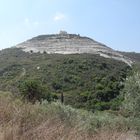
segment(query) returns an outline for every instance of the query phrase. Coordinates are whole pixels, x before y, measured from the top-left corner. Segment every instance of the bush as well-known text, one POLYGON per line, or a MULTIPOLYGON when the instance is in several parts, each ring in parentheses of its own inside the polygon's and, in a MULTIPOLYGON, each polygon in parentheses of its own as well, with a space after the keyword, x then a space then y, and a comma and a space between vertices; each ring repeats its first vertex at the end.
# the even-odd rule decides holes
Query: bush
POLYGON ((127 78, 125 84, 124 88, 122 92, 124 95, 124 100, 122 105, 122 109, 125 113, 126 114, 130 116, 140 116, 140 72, 136 71, 138 72, 134 72, 133 75, 127 78))
POLYGON ((41 85, 40 82, 32 80, 26 80, 28 81, 21 82, 19 88, 20 91, 22 96, 29 101, 34 103, 34 102, 38 100, 39 101, 43 100, 41 99, 47 99, 45 100, 51 101, 52 97, 51 99, 51 95, 50 93, 47 89, 47 88, 41 85))

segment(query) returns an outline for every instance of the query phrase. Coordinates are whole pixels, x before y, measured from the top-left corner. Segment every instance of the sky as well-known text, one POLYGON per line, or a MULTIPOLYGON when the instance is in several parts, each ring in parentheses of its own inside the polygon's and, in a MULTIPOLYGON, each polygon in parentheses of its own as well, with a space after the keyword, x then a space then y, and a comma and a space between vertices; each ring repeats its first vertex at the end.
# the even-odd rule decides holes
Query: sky
POLYGON ((60 30, 64 30, 70 33, 80 34, 82 36, 87 36, 95 40, 105 44, 113 49, 123 51, 127 51, 140 52, 140 0, 0 0, 0 49, 2 49, 13 46, 17 44, 27 40, 33 37, 44 34, 48 34, 59 33, 60 30))

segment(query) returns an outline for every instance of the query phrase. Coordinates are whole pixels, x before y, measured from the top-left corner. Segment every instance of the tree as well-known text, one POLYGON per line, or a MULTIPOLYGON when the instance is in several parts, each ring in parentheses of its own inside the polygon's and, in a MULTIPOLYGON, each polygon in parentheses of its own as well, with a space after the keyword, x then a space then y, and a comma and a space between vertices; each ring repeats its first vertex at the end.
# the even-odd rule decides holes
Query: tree
POLYGON ((133 75, 127 78, 125 83, 123 91, 122 91, 124 95, 124 100, 122 105, 122 109, 127 115, 132 116, 140 116, 140 72, 136 71, 138 72, 134 72, 133 75))
POLYGON ((20 83, 19 88, 20 91, 22 96, 29 101, 33 103, 38 100, 39 101, 41 101, 43 99, 47 99, 45 100, 51 101, 52 98, 50 93, 47 89, 46 87, 42 86, 40 82, 32 80, 26 80, 28 81, 24 81, 20 83))

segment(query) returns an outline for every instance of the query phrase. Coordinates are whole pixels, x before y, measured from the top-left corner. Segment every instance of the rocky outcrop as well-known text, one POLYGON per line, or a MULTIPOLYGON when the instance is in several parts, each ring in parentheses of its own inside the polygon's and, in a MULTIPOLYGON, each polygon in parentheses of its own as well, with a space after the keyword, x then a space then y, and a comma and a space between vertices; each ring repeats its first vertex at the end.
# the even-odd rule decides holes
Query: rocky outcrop
POLYGON ((120 61, 122 61, 130 65, 132 64, 132 61, 121 54, 108 47, 107 46, 92 39, 87 37, 83 37, 79 35, 73 34, 69 34, 66 32, 62 31, 58 34, 46 35, 41 35, 33 38, 18 45, 15 47, 21 48, 24 50, 22 51, 30 52, 34 52, 34 53, 38 52, 43 53, 45 52, 49 54, 55 53, 64 54, 78 54, 85 53, 98 54, 103 57, 116 59, 120 61))

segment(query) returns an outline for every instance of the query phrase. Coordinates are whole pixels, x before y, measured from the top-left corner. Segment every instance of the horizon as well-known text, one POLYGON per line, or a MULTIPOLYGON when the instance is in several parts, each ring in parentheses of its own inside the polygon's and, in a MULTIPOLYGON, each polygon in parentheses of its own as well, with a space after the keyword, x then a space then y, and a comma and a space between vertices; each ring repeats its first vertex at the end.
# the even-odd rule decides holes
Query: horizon
POLYGON ((30 39, 39 35, 46 34, 54 34, 59 33, 60 30, 64 30, 70 33, 75 34, 79 34, 82 36, 86 36, 91 38, 101 43, 102 43, 111 48, 118 51, 133 52, 140 52, 140 39, 139 41, 140 35, 140 8, 139 10, 140 1, 138 0, 130 1, 132 0, 126 0, 122 1, 118 0, 108 0, 104 2, 100 0, 88 0, 84 1, 76 0, 78 1, 70 0, 72 1, 56 0, 43 0, 37 1, 29 0, 31 1, 25 0, 13 0, 11 4, 9 0, 4 0, 6 1, 0 2, 0 14, 1 22, 0 31, 1 29, 0 38, 1 38, 0 45, 0 50, 2 49, 11 47, 30 39))

